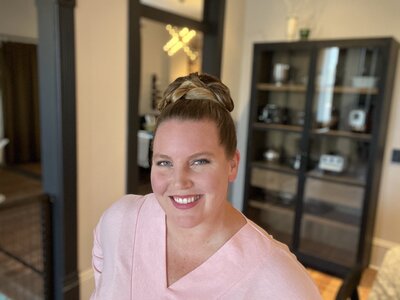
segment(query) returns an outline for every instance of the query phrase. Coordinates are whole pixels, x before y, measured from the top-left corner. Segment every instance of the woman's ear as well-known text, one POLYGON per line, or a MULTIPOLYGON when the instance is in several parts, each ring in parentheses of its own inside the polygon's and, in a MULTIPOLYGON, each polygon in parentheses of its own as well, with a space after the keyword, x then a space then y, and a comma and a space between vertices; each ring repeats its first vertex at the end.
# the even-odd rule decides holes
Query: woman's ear
POLYGON ((233 182, 236 179, 238 171, 240 159, 240 153, 237 149, 236 151, 232 158, 230 159, 229 164, 229 177, 228 175, 229 182, 233 182))

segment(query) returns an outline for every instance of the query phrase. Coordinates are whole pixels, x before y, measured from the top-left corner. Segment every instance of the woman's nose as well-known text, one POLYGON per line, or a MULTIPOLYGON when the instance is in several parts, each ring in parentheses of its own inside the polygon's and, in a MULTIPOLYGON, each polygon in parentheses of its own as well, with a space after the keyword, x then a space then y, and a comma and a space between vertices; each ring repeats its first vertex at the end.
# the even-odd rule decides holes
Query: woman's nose
POLYGON ((183 167, 179 168, 175 168, 174 177, 174 187, 177 189, 181 189, 181 190, 190 188, 192 185, 192 181, 190 177, 190 170, 187 169, 189 168, 183 167))

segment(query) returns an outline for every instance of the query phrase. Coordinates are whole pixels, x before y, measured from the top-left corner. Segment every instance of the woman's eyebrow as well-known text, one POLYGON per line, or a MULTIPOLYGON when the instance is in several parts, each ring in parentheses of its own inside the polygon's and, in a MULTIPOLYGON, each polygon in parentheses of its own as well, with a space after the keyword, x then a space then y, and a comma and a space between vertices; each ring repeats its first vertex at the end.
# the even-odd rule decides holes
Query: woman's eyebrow
POLYGON ((201 157, 205 157, 203 156, 209 157, 213 157, 214 155, 210 152, 200 152, 189 156, 189 160, 190 159, 201 157))
POLYGON ((159 153, 154 153, 153 156, 153 158, 162 159, 172 159, 167 155, 159 153))
MULTIPOLYGON (((214 156, 211 152, 203 151, 205 152, 201 152, 195 153, 189 156, 188 159, 189 160, 200 157, 212 157, 214 156)), ((159 153, 153 153, 153 158, 160 159, 166 159, 171 160, 171 157, 165 154, 159 153)))

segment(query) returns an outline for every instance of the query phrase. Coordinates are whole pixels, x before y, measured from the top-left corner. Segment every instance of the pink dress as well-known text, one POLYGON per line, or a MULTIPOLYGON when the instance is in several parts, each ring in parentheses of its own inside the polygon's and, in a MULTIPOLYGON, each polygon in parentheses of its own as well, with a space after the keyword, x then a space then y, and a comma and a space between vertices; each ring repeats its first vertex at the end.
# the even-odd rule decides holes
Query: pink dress
POLYGON ((171 285, 167 287, 166 258, 166 236, 165 215, 154 194, 143 196, 126 195, 105 212, 96 228, 93 252, 93 264, 96 288, 90 299, 118 300, 143 299, 282 299, 321 299, 317 288, 304 268, 288 250, 286 246, 276 241, 249 220, 238 232, 204 263, 171 285))

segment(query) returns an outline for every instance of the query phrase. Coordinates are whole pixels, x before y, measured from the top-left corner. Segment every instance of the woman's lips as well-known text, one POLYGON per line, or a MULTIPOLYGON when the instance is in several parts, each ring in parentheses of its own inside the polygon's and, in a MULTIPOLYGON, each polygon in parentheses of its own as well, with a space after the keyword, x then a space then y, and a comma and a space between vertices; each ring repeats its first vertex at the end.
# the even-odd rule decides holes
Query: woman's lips
POLYGON ((201 197, 201 195, 192 195, 188 196, 171 196, 169 197, 171 200, 174 206, 179 209, 188 209, 193 207, 197 205, 198 201, 201 197))

